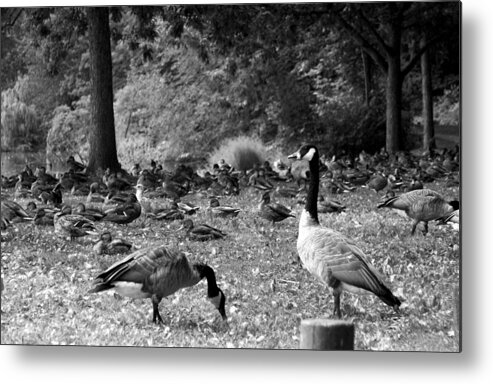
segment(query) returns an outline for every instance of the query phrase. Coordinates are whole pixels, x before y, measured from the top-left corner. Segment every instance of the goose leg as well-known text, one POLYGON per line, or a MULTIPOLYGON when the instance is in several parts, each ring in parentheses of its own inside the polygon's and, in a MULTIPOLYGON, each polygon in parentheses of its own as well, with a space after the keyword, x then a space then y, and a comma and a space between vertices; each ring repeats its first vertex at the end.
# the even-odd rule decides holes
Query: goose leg
POLYGON ((153 323, 159 324, 160 323, 164 323, 164 322, 159 312, 158 306, 161 299, 154 295, 152 296, 153 312, 153 323))
POLYGON ((334 300, 334 309, 333 313, 335 317, 336 315, 340 320, 341 316, 340 303, 340 298, 341 294, 340 290, 335 289, 333 292, 334 300))
POLYGON ((426 235, 428 232, 428 222, 423 222, 425 223, 424 226, 423 234, 426 235))
POLYGON ((414 235, 415 233, 416 228, 419 222, 420 221, 414 221, 412 228, 411 235, 414 235))

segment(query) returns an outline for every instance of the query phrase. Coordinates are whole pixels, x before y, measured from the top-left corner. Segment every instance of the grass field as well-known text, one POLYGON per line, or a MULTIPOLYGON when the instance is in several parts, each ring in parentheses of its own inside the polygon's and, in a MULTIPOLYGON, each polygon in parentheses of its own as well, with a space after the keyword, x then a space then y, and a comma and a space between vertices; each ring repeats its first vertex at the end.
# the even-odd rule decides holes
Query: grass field
MULTIPOLYGON (((222 322, 218 313, 206 298, 206 281, 181 291, 162 301, 159 308, 167 325, 157 326, 151 322, 152 308, 150 300, 131 300, 112 293, 86 294, 95 275, 123 256, 100 256, 92 253, 93 239, 85 238, 70 242, 56 236, 52 227, 36 227, 30 224, 17 224, 8 235, 12 238, 2 244, 1 266, 5 288, 2 294, 1 344, 87 345, 177 347, 294 349, 299 347, 299 329, 302 318, 332 318, 333 299, 329 289, 317 281, 299 265, 296 248, 298 218, 302 207, 285 198, 273 198, 295 209, 297 217, 272 226, 256 216, 259 193, 248 188, 238 196, 221 198, 221 204, 240 207, 244 209, 236 219, 210 218, 206 210, 207 201, 194 195, 185 198, 203 207, 193 221, 206 222, 227 232, 227 239, 202 243, 191 242, 175 231, 181 223, 166 223, 140 219, 126 226, 105 223, 115 236, 127 238, 138 248, 150 245, 177 245, 188 254, 189 260, 206 262, 215 269, 219 285, 227 295, 226 310, 229 318, 227 324, 222 322)), ((454 292, 459 283, 460 269, 459 234, 448 227, 430 223, 430 234, 410 237, 411 221, 385 209, 375 210, 379 197, 375 192, 361 188, 354 192, 334 197, 348 207, 346 214, 320 214, 321 223, 354 238, 379 270, 388 276, 394 292, 405 300, 398 314, 374 296, 355 296, 347 293, 343 294, 341 307, 344 319, 355 323, 355 349, 395 351, 459 351, 459 333, 455 313, 454 292)), ((440 192, 448 198, 459 198, 458 187, 448 188, 436 182, 427 186, 440 192)))

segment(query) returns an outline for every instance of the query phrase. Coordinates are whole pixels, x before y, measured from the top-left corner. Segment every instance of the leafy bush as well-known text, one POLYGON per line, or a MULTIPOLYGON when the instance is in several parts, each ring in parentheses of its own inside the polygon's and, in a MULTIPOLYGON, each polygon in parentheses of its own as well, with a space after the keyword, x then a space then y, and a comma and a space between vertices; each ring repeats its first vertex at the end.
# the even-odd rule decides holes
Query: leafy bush
POLYGON ((458 126, 460 122, 460 91, 458 85, 448 90, 445 90, 444 94, 435 102, 434 109, 434 120, 443 125, 449 125, 458 126))
POLYGON ((41 119, 33 105, 28 105, 20 100, 18 92, 14 89, 9 89, 2 92, 1 123, 2 127, 1 132, 1 146, 3 151, 14 150, 29 151, 35 149, 41 143, 44 136, 40 130, 41 119))
POLYGON ((55 162, 65 159, 70 155, 74 155, 78 154, 81 159, 87 160, 89 152, 89 127, 91 123, 90 116, 89 97, 83 97, 73 104, 73 109, 67 106, 61 106, 55 109, 51 129, 48 131, 46 148, 47 160, 55 162))
POLYGON ((229 164, 231 164, 235 169, 242 170, 247 170, 253 168, 254 165, 263 163, 267 157, 267 149, 259 139, 243 136, 227 139, 221 144, 221 146, 212 153, 209 158, 209 162, 211 166, 223 159, 229 164))
POLYGON ((340 155, 344 153, 356 155, 363 149, 370 153, 375 152, 385 145, 385 125, 384 112, 379 110, 377 101, 376 100, 367 107, 356 98, 346 94, 346 97, 341 97, 337 103, 331 103, 321 117, 320 130, 323 132, 320 147, 326 150, 330 155, 340 155))

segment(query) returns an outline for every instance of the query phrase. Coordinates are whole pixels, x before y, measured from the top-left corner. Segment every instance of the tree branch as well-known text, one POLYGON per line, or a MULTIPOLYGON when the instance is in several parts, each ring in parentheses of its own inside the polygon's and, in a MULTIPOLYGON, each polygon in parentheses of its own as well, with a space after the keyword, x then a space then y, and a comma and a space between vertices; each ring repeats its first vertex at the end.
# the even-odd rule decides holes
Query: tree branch
POLYGON ((428 50, 431 46, 441 39, 446 34, 442 32, 441 34, 437 35, 431 39, 427 41, 425 45, 422 46, 408 62, 403 68, 401 71, 401 78, 404 79, 407 75, 417 63, 424 52, 428 50))
POLYGON ((387 70, 387 62, 382 54, 366 40, 358 30, 357 30, 342 17, 339 13, 335 13, 334 16, 336 20, 364 50, 368 53, 381 69, 385 73, 387 70))
POLYGON ((362 9, 357 9, 357 13, 363 22, 364 25, 368 28, 371 33, 375 38, 381 50, 385 52, 389 52, 390 48, 385 42, 381 36, 376 30, 369 20, 366 17, 361 10, 362 9))

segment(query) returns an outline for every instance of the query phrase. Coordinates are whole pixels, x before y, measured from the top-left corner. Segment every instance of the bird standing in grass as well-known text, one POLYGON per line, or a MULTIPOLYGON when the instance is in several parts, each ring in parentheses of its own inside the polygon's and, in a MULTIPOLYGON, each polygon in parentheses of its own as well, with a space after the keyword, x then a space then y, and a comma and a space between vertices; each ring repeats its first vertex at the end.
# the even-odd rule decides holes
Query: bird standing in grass
POLYGON ((363 252, 352 239, 334 230, 321 226, 318 219, 317 208, 317 199, 319 187, 319 151, 314 145, 303 145, 298 151, 287 157, 292 159, 309 161, 310 179, 306 202, 299 221, 299 231, 297 243, 297 250, 304 267, 313 275, 332 288, 334 297, 334 314, 341 318, 340 297, 343 290, 358 294, 373 293, 385 303, 397 310, 401 302, 391 291, 378 271, 369 262, 363 252))
POLYGON ((122 295, 132 298, 150 298, 153 306, 153 315, 152 322, 157 323, 164 323, 158 308, 160 301, 164 298, 183 288, 194 286, 204 278, 207 279, 208 287, 207 296, 219 312, 224 320, 226 320, 225 305, 226 298, 223 292, 217 285, 215 273, 210 266, 203 264, 190 264, 184 253, 161 246, 162 247, 150 247, 139 250, 129 255, 122 260, 117 262, 96 277, 96 286, 88 292, 94 293, 113 289, 122 295))
POLYGON ((261 201, 258 208, 258 215, 263 218, 273 223, 282 221, 290 217, 295 217, 290 209, 279 203, 271 202, 270 199, 270 192, 265 192, 261 197, 261 201))
POLYGON ((424 222, 425 226, 423 232, 425 235, 428 231, 428 222, 434 220, 440 219, 455 210, 459 209, 459 202, 455 200, 448 202, 444 200, 438 192, 428 189, 420 189, 404 193, 398 196, 394 196, 389 198, 377 206, 379 209, 384 207, 404 211, 408 217, 413 218, 413 224, 411 234, 413 235, 419 222, 424 222))

